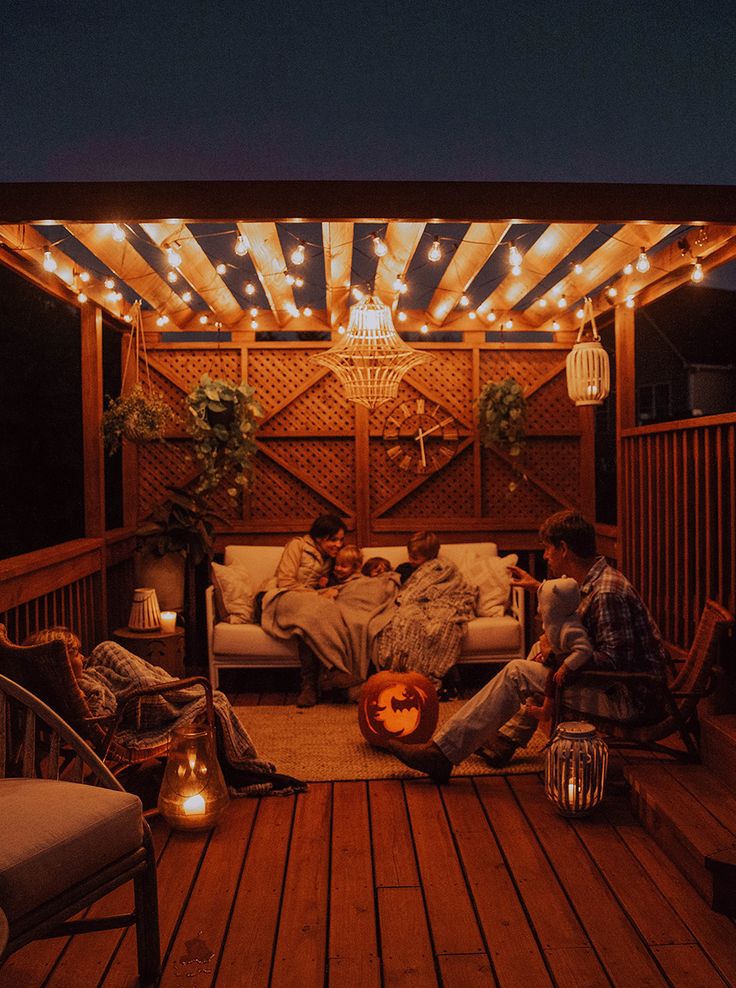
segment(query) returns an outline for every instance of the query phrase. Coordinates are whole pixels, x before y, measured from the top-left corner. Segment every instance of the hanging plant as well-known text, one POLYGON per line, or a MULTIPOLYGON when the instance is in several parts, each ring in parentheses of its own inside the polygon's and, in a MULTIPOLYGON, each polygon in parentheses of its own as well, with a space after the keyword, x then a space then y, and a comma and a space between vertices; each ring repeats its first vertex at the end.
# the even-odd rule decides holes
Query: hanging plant
MULTIPOLYGON (((241 487, 247 487, 253 475, 253 458, 256 451, 255 434, 263 411, 254 396, 254 390, 244 381, 239 386, 222 379, 212 379, 204 374, 199 384, 186 398, 189 411, 188 430, 194 440, 194 453, 201 466, 201 475, 195 487, 197 493, 208 492, 219 486, 225 477, 234 469, 234 482, 241 487)), ((238 488, 229 488, 227 493, 234 497, 238 488)))
POLYGON ((128 393, 113 399, 108 396, 108 406, 103 413, 101 428, 105 450, 112 456, 119 448, 123 439, 140 444, 163 440, 166 427, 173 417, 172 411, 161 392, 153 388, 151 382, 142 323, 140 301, 134 303, 132 328, 127 350, 123 375, 125 379, 130 358, 135 357, 135 383, 128 393), (141 363, 144 370, 144 382, 140 376, 141 363))
MULTIPOLYGON (((526 440, 527 406, 522 387, 512 376, 499 382, 488 382, 480 392, 477 403, 479 433, 482 444, 487 447, 498 446, 512 457, 519 457, 522 453, 526 440)), ((526 476, 520 468, 514 466, 514 471, 521 480, 526 480, 526 476)), ((509 490, 513 492, 518 487, 518 480, 509 482, 509 490)))

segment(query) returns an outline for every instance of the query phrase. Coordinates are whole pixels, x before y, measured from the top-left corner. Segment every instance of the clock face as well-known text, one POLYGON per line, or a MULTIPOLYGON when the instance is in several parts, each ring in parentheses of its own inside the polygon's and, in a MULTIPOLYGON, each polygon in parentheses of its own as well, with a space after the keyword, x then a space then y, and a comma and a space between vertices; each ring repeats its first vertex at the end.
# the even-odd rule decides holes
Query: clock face
POLYGON ((437 470, 449 461, 456 451, 459 438, 457 421, 437 403, 420 397, 399 404, 391 410, 385 421, 383 436, 388 457, 401 469, 417 474, 427 474, 437 470))

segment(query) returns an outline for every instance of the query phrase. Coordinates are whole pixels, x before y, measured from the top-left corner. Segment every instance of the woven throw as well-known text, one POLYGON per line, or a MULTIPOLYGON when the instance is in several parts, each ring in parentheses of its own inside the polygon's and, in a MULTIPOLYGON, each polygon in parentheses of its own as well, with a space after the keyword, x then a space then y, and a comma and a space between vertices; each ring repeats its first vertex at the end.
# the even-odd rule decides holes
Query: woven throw
MULTIPOLYGON (((236 711, 254 743, 259 756, 275 763, 278 772, 289 774, 308 782, 416 778, 424 777, 404 765, 387 752, 370 746, 363 738, 359 730, 357 704, 320 704, 315 707, 302 709, 292 706, 239 706, 236 711)), ((544 770, 543 749, 548 739, 538 730, 527 748, 517 752, 509 765, 502 769, 491 769, 480 757, 473 755, 454 769, 453 776, 463 776, 537 773, 544 770)), ((440 724, 463 706, 462 700, 440 704, 440 724)))

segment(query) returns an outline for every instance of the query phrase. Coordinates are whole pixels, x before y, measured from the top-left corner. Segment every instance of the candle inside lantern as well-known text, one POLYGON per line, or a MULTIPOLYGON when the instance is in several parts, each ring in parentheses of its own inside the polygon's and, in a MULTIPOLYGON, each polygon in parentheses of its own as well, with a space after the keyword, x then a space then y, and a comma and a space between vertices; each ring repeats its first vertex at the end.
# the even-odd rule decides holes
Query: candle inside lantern
POLYGON ((568 799, 570 804, 574 806, 575 802, 577 793, 577 783, 574 779, 568 782, 568 799))
POLYGON ((182 804, 183 811, 187 816, 191 816, 204 814, 205 810, 205 802, 204 797, 200 794, 195 794, 185 799, 182 804))
POLYGON ((162 611, 160 615, 160 625, 162 633, 173 634, 176 628, 177 613, 173 611, 162 611))

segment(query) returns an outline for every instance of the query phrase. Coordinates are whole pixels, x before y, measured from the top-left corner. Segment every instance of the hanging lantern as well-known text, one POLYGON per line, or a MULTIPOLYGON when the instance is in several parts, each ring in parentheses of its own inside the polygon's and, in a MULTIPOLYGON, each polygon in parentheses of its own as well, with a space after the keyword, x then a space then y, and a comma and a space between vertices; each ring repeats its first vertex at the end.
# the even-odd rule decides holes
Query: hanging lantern
POLYGON ((375 296, 367 296, 351 307, 348 328, 339 343, 325 352, 315 354, 310 359, 331 369, 343 385, 345 397, 371 409, 397 396, 399 383, 409 369, 430 359, 428 354, 415 350, 402 340, 394 328, 389 308, 375 296))
POLYGON ((545 772, 545 788, 548 798, 555 804, 562 815, 573 817, 586 815, 602 800, 607 770, 608 752, 606 744, 597 734, 593 725, 583 722, 566 722, 559 725, 547 750, 545 772))
POLYGON ((133 601, 129 618, 128 629, 141 632, 159 630, 161 622, 161 614, 155 589, 151 587, 140 587, 133 590, 133 601))
POLYGON ((432 737, 438 720, 438 697, 434 686, 428 678, 415 671, 404 672, 382 671, 370 677, 361 688, 358 705, 359 727, 365 739, 373 746, 385 747, 387 741, 394 739, 409 744, 424 743, 432 737))
POLYGON ((158 798, 158 810, 172 828, 187 830, 211 829, 230 801, 228 792, 216 754, 213 729, 208 725, 196 725, 190 724, 175 728, 172 732, 166 767, 158 798))
POLYGON ((581 322, 576 342, 567 357, 566 366, 567 385, 569 397, 579 406, 592 405, 600 405, 610 393, 610 372, 608 355, 603 346, 597 331, 591 298, 585 297, 581 322), (585 324, 589 318, 592 331, 592 338, 583 339, 585 324))

